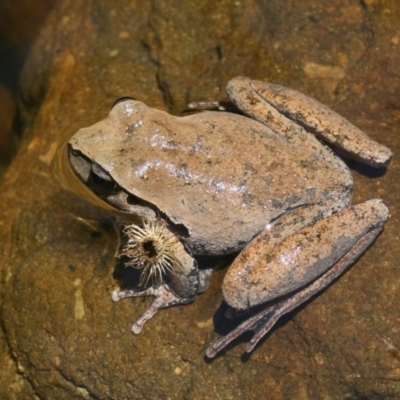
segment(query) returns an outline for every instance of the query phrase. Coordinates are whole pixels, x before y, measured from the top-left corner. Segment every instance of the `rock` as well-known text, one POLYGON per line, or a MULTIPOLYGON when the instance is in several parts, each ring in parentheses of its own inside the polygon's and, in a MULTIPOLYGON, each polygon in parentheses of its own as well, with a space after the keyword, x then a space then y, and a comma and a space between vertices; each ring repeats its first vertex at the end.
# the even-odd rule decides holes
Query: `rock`
POLYGON ((396 166, 399 143, 398 113, 400 81, 396 76, 400 59, 397 23, 400 16, 400 5, 391 0, 382 8, 377 1, 355 3, 344 0, 333 0, 328 6, 312 2, 252 2, 249 6, 236 1, 163 2, 66 0, 55 5, 30 54, 21 79, 21 116, 25 133, 18 152, 2 183, 0 212, 2 324, 1 360, 0 389, 4 399, 42 399, 243 398, 297 399, 399 397, 398 274, 397 206, 400 181, 396 166), (374 172, 355 163, 356 202, 379 196, 390 206, 393 215, 379 239, 354 267, 322 294, 283 320, 250 356, 243 357, 243 344, 238 341, 212 363, 204 359, 205 346, 235 325, 222 318, 220 285, 224 270, 214 275, 210 289, 191 304, 160 311, 138 336, 131 335, 130 326, 152 299, 136 299, 113 304, 110 295, 116 284, 113 278, 118 238, 113 226, 114 213, 95 207, 86 193, 83 200, 66 190, 66 186, 82 194, 62 155, 67 141, 75 131, 104 117, 116 99, 130 95, 153 106, 180 113, 190 101, 224 99, 226 81, 240 74, 293 87, 328 104, 393 151, 396 157, 386 173, 374 172), (341 71, 331 79, 330 74, 306 73, 313 64, 341 71))

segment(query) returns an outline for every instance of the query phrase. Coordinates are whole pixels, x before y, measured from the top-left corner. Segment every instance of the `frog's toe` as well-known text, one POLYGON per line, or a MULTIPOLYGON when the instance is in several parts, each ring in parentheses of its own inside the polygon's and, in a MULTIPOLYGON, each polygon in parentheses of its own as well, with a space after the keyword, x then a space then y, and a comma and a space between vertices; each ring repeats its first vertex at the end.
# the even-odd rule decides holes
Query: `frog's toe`
POLYGON ((113 301, 116 302, 125 298, 133 297, 154 296, 155 298, 153 302, 140 318, 132 325, 132 331, 135 335, 141 333, 144 324, 152 318, 158 311, 160 309, 180 304, 185 304, 194 300, 194 296, 186 297, 182 297, 178 296, 170 289, 168 285, 164 284, 155 288, 151 287, 142 291, 128 290, 118 291, 114 291, 111 296, 113 301))
POLYGON ((114 291, 113 293, 112 291, 111 297, 113 302, 117 302, 124 298, 125 297, 121 296, 121 293, 124 293, 119 291, 114 291))
POLYGON ((222 337, 214 343, 209 346, 206 351, 206 356, 209 358, 213 358, 222 350, 237 338, 246 332, 254 331, 254 335, 250 341, 246 346, 246 352, 251 352, 260 340, 275 324, 281 315, 282 315, 281 310, 283 302, 267 307, 261 311, 243 322, 233 330, 223 337, 222 337))
POLYGON ((132 332, 137 335, 141 333, 143 326, 138 324, 139 323, 134 323, 131 328, 132 332))
POLYGON ((149 296, 154 295, 154 289, 150 287, 150 291, 149 289, 140 291, 132 290, 113 291, 111 295, 112 300, 113 302, 117 302, 126 298, 135 297, 149 296))

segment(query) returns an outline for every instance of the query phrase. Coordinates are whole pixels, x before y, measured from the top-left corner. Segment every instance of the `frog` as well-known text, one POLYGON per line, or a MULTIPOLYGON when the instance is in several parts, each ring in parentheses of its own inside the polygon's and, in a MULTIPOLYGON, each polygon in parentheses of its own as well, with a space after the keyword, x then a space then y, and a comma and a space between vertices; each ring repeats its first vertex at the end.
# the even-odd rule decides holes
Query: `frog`
POLYGON ((341 275, 366 251, 383 229, 390 216, 388 208, 381 199, 372 199, 352 206, 354 184, 350 171, 340 154, 376 168, 387 169, 393 154, 386 146, 378 143, 333 110, 314 99, 293 89, 244 77, 237 77, 230 80, 226 88, 231 108, 216 102, 215 108, 178 116, 150 107, 138 100, 123 98, 114 105, 106 118, 88 127, 82 128, 70 138, 68 146, 70 165, 77 176, 100 198, 127 216, 136 216, 138 223, 125 223, 123 231, 127 238, 119 256, 127 258, 126 264, 140 271, 142 283, 138 287, 114 291, 111 296, 114 303, 130 297, 153 296, 154 300, 144 313, 132 326, 133 333, 139 334, 145 325, 160 309, 191 302, 208 287, 213 271, 213 263, 200 266, 200 261, 233 257, 222 282, 223 300, 231 314, 248 317, 241 324, 207 348, 206 357, 213 358, 244 332, 254 332, 245 349, 249 353, 272 328, 281 316, 293 310, 328 286, 341 275))

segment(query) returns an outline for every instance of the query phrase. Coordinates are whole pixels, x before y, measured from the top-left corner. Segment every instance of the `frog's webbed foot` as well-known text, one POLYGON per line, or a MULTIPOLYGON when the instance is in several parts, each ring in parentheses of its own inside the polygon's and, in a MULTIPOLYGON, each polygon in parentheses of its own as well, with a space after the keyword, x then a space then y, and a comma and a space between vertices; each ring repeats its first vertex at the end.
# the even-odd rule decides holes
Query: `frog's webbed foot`
POLYGON ((240 325, 226 336, 209 347, 205 353, 211 358, 244 332, 253 331, 254 335, 246 347, 247 352, 252 351, 261 338, 267 334, 281 316, 291 311, 325 288, 348 268, 368 247, 380 232, 389 216, 388 209, 381 200, 371 200, 337 213, 300 230, 284 240, 265 255, 260 248, 256 251, 249 245, 239 256, 226 274, 223 287, 225 300, 235 309, 244 310, 259 305, 264 301, 266 305, 263 310, 240 325), (247 260, 248 264, 240 265, 240 259, 247 260), (268 253, 268 267, 264 260, 268 253), (283 287, 289 290, 282 292, 283 287), (298 288, 291 291, 290 288, 298 288))
POLYGON ((160 309, 180 304, 185 304, 194 300, 194 296, 189 298, 183 298, 176 295, 169 289, 168 285, 164 284, 155 288, 151 287, 145 290, 141 291, 130 290, 116 291, 112 292, 112 301, 117 302, 126 298, 133 297, 154 296, 155 299, 149 308, 145 312, 132 326, 132 332, 136 334, 140 333, 145 323, 153 317, 158 311, 160 309))

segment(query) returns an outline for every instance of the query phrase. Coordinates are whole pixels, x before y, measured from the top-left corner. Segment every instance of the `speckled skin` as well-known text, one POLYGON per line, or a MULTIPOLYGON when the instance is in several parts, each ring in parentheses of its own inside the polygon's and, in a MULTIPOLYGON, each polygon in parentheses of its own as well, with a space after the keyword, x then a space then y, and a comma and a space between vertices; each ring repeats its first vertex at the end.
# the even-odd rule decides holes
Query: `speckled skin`
MULTIPOLYGON (((376 230, 380 231, 384 223, 389 217, 388 209, 381 200, 370 200, 364 203, 348 208, 303 228, 291 235, 274 235, 274 229, 266 229, 245 249, 237 257, 225 276, 223 288, 225 300, 233 307, 239 310, 247 309, 293 292, 302 287, 307 282, 311 282, 334 265, 370 232, 376 230), (244 274, 243 265, 252 265, 244 274)), ((279 225, 284 225, 282 220, 279 225)))
MULTIPOLYGON (((227 89, 229 95, 234 103, 249 116, 265 124, 275 131, 289 139, 299 143, 299 138, 293 138, 299 135, 299 131, 295 128, 293 122, 311 132, 323 141, 339 148, 353 158, 374 167, 387 167, 391 161, 392 153, 386 146, 380 145, 344 118, 329 108, 315 100, 293 89, 239 77, 229 82, 227 89)), ((318 145, 312 150, 319 152, 318 145)))
MULTIPOLYGON (((70 160, 77 174, 101 197, 119 209, 149 219, 165 218, 171 231, 178 235, 191 254, 213 256, 238 252, 247 247, 236 259, 226 275, 223 286, 224 298, 235 309, 245 309, 294 292, 290 310, 305 300, 298 290, 310 283, 315 293, 331 281, 322 278, 331 267, 337 276, 363 252, 382 228, 389 215, 387 207, 378 199, 350 208, 353 182, 346 165, 308 131, 374 167, 388 166, 392 155, 390 150, 372 140, 343 118, 318 102, 290 89, 242 78, 235 78, 227 85, 228 94, 237 107, 250 117, 224 112, 204 112, 184 117, 174 117, 162 111, 149 108, 139 101, 129 100, 116 104, 106 119, 92 126, 79 131, 70 139, 70 160)), ((156 301, 134 331, 140 332, 142 325, 160 308, 193 300, 177 294, 185 292, 164 285, 142 292, 132 291, 114 292, 114 301, 127 297, 146 295, 156 295, 156 301)), ((198 274, 196 265, 188 262, 187 275, 198 274)), ((206 353, 212 357, 220 348, 222 341, 206 353)), ((276 313, 277 317, 288 311, 287 302, 276 313)), ((256 328, 246 325, 245 330, 256 328)))
MULTIPOLYGON (((106 119, 91 127, 80 130, 70 141, 72 148, 80 150, 86 157, 104 168, 126 192, 147 203, 150 209, 162 211, 174 224, 183 226, 189 231, 185 242, 194 255, 220 255, 239 251, 271 221, 279 217, 290 209, 314 203, 328 203, 337 210, 349 205, 352 193, 352 179, 344 165, 331 165, 326 159, 308 149, 310 141, 316 140, 308 134, 302 147, 289 144, 280 135, 258 122, 241 115, 217 112, 206 112, 184 117, 174 117, 162 111, 152 109, 137 101, 126 101, 115 106, 106 119)), ((130 205, 116 205, 130 212, 130 205)))

